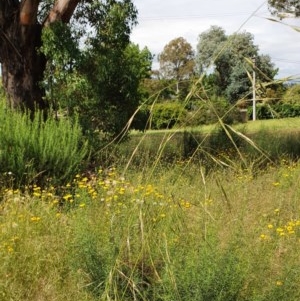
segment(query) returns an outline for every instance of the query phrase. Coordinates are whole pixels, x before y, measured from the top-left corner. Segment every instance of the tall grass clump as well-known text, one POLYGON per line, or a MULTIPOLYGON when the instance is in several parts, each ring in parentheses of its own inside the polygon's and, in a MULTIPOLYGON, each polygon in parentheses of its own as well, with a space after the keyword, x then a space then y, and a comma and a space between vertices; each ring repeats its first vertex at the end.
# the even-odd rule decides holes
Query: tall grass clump
POLYGON ((67 119, 56 120, 50 117, 45 122, 41 112, 36 112, 33 118, 30 114, 26 114, 11 110, 2 103, 0 113, 0 162, 1 178, 4 182, 8 181, 18 185, 32 183, 39 183, 44 181, 53 179, 58 183, 65 181, 73 177, 79 170, 88 154, 88 146, 84 142, 80 127, 77 122, 73 123, 67 119))
MULTIPOLYGON (((300 133, 296 130, 287 130, 289 129, 275 130, 275 132, 272 128, 265 126, 261 126, 254 134, 250 134, 251 139, 255 142, 258 148, 262 150, 274 161, 279 161, 283 158, 287 158, 292 159, 297 161, 300 156, 300 133)), ((249 144, 243 143, 243 151, 251 156, 254 156, 258 154, 258 150, 251 148, 249 144)))

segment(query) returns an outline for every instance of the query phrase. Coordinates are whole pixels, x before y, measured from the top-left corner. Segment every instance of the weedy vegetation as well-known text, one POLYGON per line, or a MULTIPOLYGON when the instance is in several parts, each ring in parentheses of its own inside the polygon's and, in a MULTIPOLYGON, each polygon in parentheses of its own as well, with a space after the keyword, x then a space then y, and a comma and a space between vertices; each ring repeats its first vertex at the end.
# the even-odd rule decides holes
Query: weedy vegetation
MULTIPOLYGON (((210 126, 192 127, 188 124, 177 124, 177 119, 172 120, 173 129, 129 133, 126 142, 111 143, 93 153, 93 162, 89 161, 90 149, 75 118, 71 121, 67 118, 43 120, 41 113, 32 116, 12 111, 2 104, 0 108, 0 166, 1 170, 0 235, 0 300, 33 301, 47 300, 82 301, 192 301, 300 301, 300 165, 299 161, 300 145, 299 118, 291 118, 234 124, 225 123, 227 112, 220 116, 208 97, 206 101, 217 122, 210 126)), ((201 88, 201 79, 192 86, 190 94, 185 99, 186 104, 201 88)))
POLYGON ((300 269, 299 254, 300 232, 300 217, 299 196, 300 166, 297 159, 298 132, 287 128, 298 119, 285 119, 286 129, 282 128, 281 121, 269 121, 250 129, 250 123, 242 128, 225 125, 221 119, 211 131, 171 131, 135 134, 126 143, 108 146, 100 153, 105 154, 100 162, 115 162, 112 166, 89 167, 89 172, 78 173, 80 160, 88 155, 88 148, 81 142, 76 123, 70 124, 66 121, 49 121, 50 125, 38 122, 39 116, 32 120, 17 113, 9 113, 5 118, 17 118, 15 126, 21 121, 23 125, 4 136, 9 123, 2 123, 3 137, 12 137, 2 142, 2 155, 16 155, 3 150, 9 146, 10 141, 22 143, 20 149, 29 148, 20 160, 11 162, 30 162, 33 148, 45 158, 56 158, 58 178, 42 177, 35 181, 32 177, 20 182, 21 167, 10 165, 14 172, 2 173, 0 229, 0 250, 2 261, 0 269, 0 300, 227 300, 237 301, 242 300, 299 300, 299 285, 300 269), (38 144, 28 138, 27 145, 23 135, 15 136, 22 131, 34 134, 39 128, 40 134, 36 141, 43 138, 46 142, 38 144), (73 138, 73 149, 64 149, 54 136, 58 131, 61 139, 73 138), (56 150, 55 157, 49 155, 56 150), (276 123, 280 129, 274 130, 276 123))

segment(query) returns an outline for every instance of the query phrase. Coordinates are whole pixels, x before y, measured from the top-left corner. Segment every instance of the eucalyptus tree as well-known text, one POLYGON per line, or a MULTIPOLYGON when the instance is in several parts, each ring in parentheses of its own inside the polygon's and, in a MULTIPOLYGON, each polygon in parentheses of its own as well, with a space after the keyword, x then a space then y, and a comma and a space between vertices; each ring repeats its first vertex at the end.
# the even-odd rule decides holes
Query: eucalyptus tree
POLYGON ((220 95, 226 96, 229 102, 234 102, 250 93, 251 91, 251 81, 249 75, 253 68, 258 71, 257 76, 258 81, 272 81, 277 71, 269 56, 259 54, 259 47, 254 44, 254 38, 252 34, 248 32, 241 32, 230 35, 226 35, 224 31, 221 27, 213 26, 210 29, 199 35, 197 50, 197 67, 198 71, 214 74, 213 78, 217 88, 213 89, 220 95), (254 57, 256 61, 255 66, 250 62, 254 57))
POLYGON ((214 61, 218 58, 219 54, 221 54, 224 43, 227 39, 224 29, 218 26, 212 25, 210 29, 200 34, 198 38, 197 50, 196 61, 197 71, 200 73, 204 72, 208 69, 214 65, 214 61))
POLYGON ((183 80, 189 79, 194 73, 195 62, 194 58, 194 51, 192 48, 191 44, 187 42, 184 38, 180 37, 172 40, 165 46, 162 52, 159 56, 160 72, 163 78, 170 79, 174 79, 176 82, 176 92, 179 93, 179 82, 183 80))
MULTIPOLYGON (((12 106, 15 107, 19 106, 33 110, 36 108, 44 109, 48 107, 48 103, 45 99, 45 89, 39 84, 44 78, 44 74, 49 56, 49 50, 46 57, 41 50, 43 45, 42 32, 47 28, 51 29, 58 23, 68 25, 71 33, 76 26, 81 25, 76 32, 78 40, 82 37, 86 35, 88 29, 97 36, 97 31, 101 28, 103 19, 107 16, 107 8, 112 12, 109 17, 111 22, 105 21, 106 24, 114 24, 105 28, 108 30, 106 38, 101 42, 106 43, 112 39, 116 42, 119 37, 122 41, 117 43, 128 44, 131 30, 136 23, 137 11, 130 0, 124 0, 120 1, 114 0, 6 0, 0 0, 0 61, 2 68, 2 78, 3 86, 12 106), (123 22, 119 25, 117 16, 121 16, 123 22), (116 27, 120 28, 116 31, 111 29, 116 27)), ((63 44, 65 36, 62 35, 55 39, 63 44)))
POLYGON ((36 105, 43 109, 47 106, 43 98, 43 92, 38 83, 43 79, 43 75, 46 65, 46 60, 44 55, 39 52, 42 42, 41 37, 43 28, 49 26, 54 23, 60 21, 65 23, 69 22, 79 2, 78 0, 58 1, 50 6, 50 1, 26 0, 0 0, 0 61, 2 68, 2 76, 3 86, 11 101, 13 107, 21 105, 25 107, 33 110, 36 105), (39 14, 44 11, 43 17, 39 14), (44 13, 47 6, 47 14, 44 13))
POLYGON ((143 79, 150 76, 152 56, 147 48, 141 49, 136 45, 130 43, 130 36, 131 28, 135 23, 136 11, 130 1, 94 1, 94 6, 90 6, 90 10, 83 10, 87 6, 79 6, 76 13, 76 26, 75 31, 63 24, 56 24, 49 29, 43 30, 43 43, 42 50, 49 62, 46 69, 48 76, 43 82, 49 92, 46 96, 52 104, 59 107, 62 112, 71 116, 78 115, 81 124, 85 134, 94 139, 115 136, 120 133, 138 106, 140 101, 143 97, 140 84, 143 79), (85 37, 80 33, 85 29, 85 37), (83 19, 78 17, 84 16, 88 19, 83 19), (86 30, 88 23, 90 30, 86 30), (80 50, 79 43, 83 44, 80 50), (58 105, 55 99, 59 99, 58 105))
POLYGON ((287 13, 289 17, 290 16, 300 17, 300 1, 298 0, 268 0, 268 2, 269 8, 272 14, 277 15, 281 18, 285 17, 287 13))

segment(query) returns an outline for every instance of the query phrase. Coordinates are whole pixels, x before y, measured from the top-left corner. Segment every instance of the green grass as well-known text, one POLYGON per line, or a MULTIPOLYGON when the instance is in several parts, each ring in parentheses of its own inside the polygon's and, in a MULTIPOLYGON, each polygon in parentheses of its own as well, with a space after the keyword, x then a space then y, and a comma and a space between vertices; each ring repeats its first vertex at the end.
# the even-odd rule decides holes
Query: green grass
POLYGON ((225 125, 220 126, 220 124, 196 128, 190 130, 184 129, 165 131, 151 131, 143 133, 134 133, 129 140, 121 144, 109 153, 109 157, 115 155, 129 165, 133 164, 139 168, 143 165, 153 162, 160 164, 166 163, 170 164, 179 160, 190 160, 205 163, 206 167, 210 169, 216 165, 222 165, 223 163, 231 165, 240 157, 240 163, 247 168, 254 164, 260 168, 262 164, 273 163, 279 162, 283 158, 297 160, 300 155, 300 118, 290 118, 286 119, 278 120, 251 121, 245 124, 240 124, 229 127, 225 125))
MULTIPOLYGON (((296 131, 300 131, 300 118, 283 118, 281 119, 258 120, 254 121, 250 120, 246 123, 239 124, 232 126, 237 130, 245 130, 250 133, 254 133, 262 129, 269 130, 277 130, 296 131)), ((207 125, 202 125, 198 127, 183 127, 175 128, 167 130, 148 130, 144 133, 135 130, 131 131, 131 135, 136 136, 142 136, 146 133, 147 135, 156 134, 162 134, 189 131, 199 132, 208 134, 212 132, 219 124, 219 123, 215 124, 207 125)))
POLYGON ((248 132, 253 133, 260 131, 262 129, 273 131, 289 131, 287 132, 296 131, 300 131, 300 118, 284 118, 280 119, 276 119, 262 120, 250 121, 244 124, 234 127, 238 130, 240 129, 244 129, 248 132))
POLYGON ((139 171, 130 167, 125 175, 121 175, 117 169, 101 170, 89 178, 78 176, 68 185, 61 188, 62 196, 55 196, 53 187, 43 190, 38 187, 32 187, 33 194, 7 189, 2 191, 3 199, 1 204, 0 227, 0 250, 2 262, 0 268, 0 300, 90 300, 206 300, 242 300, 249 301, 266 300, 294 301, 299 300, 300 254, 300 190, 298 185, 300 178, 300 164, 283 161, 278 167, 271 166, 254 175, 248 170, 217 169, 205 176, 204 166, 179 161, 168 168, 158 165, 139 171))

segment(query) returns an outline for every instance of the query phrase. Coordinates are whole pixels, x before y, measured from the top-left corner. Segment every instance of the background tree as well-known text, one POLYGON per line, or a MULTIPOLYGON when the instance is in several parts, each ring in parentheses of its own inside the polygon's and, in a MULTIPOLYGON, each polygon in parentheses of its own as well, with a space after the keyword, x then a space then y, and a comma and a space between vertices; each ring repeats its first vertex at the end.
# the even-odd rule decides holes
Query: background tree
POLYGON ((282 18, 286 13, 293 15, 296 17, 300 17, 300 4, 299 0, 268 0, 269 10, 270 8, 271 13, 277 15, 282 18))
POLYGON ((191 45, 183 38, 179 37, 171 41, 164 47, 163 52, 159 55, 160 71, 161 75, 162 73, 163 78, 172 79, 176 80, 176 92, 179 93, 179 82, 183 80, 189 79, 194 73, 195 62, 194 59, 194 52, 191 45))
POLYGON ((296 104, 300 105, 300 84, 294 84, 290 86, 289 86, 285 92, 282 101, 285 103, 296 104))
POLYGON ((141 85, 142 80, 150 76, 152 60, 152 56, 147 48, 140 50, 138 46, 133 44, 128 44, 125 49, 111 48, 109 54, 104 55, 100 55, 96 52, 101 50, 100 46, 94 53, 91 53, 93 59, 89 58, 85 67, 84 72, 89 83, 90 88, 89 90, 90 96, 87 101, 78 103, 81 113, 82 118, 84 118, 86 123, 84 127, 90 131, 101 131, 107 135, 115 137, 120 134, 135 111, 144 98, 144 91, 141 85))
POLYGON ((46 86, 52 85, 52 92, 47 94, 52 103, 58 98, 60 110, 70 116, 78 115, 85 134, 92 139, 99 138, 99 132, 109 137, 118 135, 137 108, 145 92, 142 89, 140 83, 150 75, 152 56, 147 48, 140 50, 138 46, 130 43, 130 33, 136 17, 136 10, 130 1, 110 1, 102 2, 98 1, 89 9, 93 11, 82 12, 78 10, 76 15, 87 14, 88 20, 83 20, 82 25, 89 21, 96 31, 90 33, 85 40, 85 49, 78 49, 80 28, 78 24, 75 32, 63 24, 58 24, 43 32, 45 37, 42 50, 46 55, 49 62, 47 70, 49 74, 48 78, 53 77, 52 81, 45 81, 46 86), (60 40, 61 36, 65 39, 60 40))
POLYGON ((214 62, 222 51, 223 44, 227 39, 224 29, 218 26, 211 26, 210 29, 200 34, 198 38, 197 51, 196 60, 197 70, 200 74, 206 71, 210 67, 214 66, 214 62))
POLYGON ((209 30, 199 35, 197 50, 197 64, 198 70, 206 71, 207 73, 211 73, 215 76, 210 76, 214 81, 216 88, 212 89, 220 96, 224 96, 232 103, 246 96, 250 96, 252 84, 248 74, 253 70, 253 65, 250 63, 252 58, 256 58, 257 81, 272 81, 277 72, 269 57, 265 55, 260 55, 258 46, 254 44, 254 39, 253 35, 247 32, 235 33, 227 37, 221 27, 212 26, 209 30))

